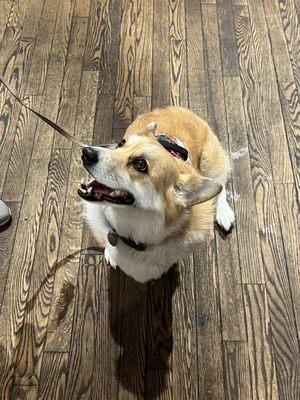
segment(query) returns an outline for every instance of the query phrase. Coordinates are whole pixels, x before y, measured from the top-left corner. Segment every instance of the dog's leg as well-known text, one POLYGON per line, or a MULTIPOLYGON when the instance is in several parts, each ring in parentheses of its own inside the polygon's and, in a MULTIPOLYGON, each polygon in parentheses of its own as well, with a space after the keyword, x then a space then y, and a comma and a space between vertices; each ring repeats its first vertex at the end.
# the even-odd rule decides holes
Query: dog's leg
POLYGON ((223 187, 222 190, 216 199, 216 221, 222 231, 227 233, 231 231, 233 227, 235 219, 234 213, 227 201, 226 194, 226 188, 225 188, 230 172, 230 162, 228 154, 223 148, 216 136, 210 131, 207 139, 203 147, 199 168, 204 175, 221 183, 223 187))
POLYGON ((114 260, 113 253, 113 247, 108 244, 105 248, 104 252, 104 256, 107 264, 115 268, 117 267, 117 263, 114 260), (112 248, 110 251, 109 248, 110 247, 112 248))
POLYGON ((235 216, 234 212, 230 206, 227 201, 226 194, 226 188, 223 187, 223 188, 221 192, 218 196, 216 202, 216 221, 220 228, 222 230, 227 233, 231 232, 232 229, 234 225, 235 220, 235 216))

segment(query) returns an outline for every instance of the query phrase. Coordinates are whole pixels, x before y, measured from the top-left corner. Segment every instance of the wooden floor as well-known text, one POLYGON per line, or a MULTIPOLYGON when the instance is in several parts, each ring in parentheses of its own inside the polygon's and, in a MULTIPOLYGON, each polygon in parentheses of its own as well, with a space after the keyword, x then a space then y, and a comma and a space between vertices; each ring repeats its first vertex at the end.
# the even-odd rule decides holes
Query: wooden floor
POLYGON ((95 144, 119 139, 134 116, 155 107, 171 104, 186 106, 207 120, 231 155, 233 165, 229 193, 237 218, 236 227, 226 241, 217 233, 192 256, 154 284, 141 285, 104 265, 101 252, 83 223, 77 185, 85 173, 81 165, 80 149, 60 137, 33 115, 20 107, 6 90, 0 89, 0 197, 10 204, 14 221, 0 236, 0 391, 3 399, 98 399, 255 400, 300 400, 299 362, 300 304, 299 212, 300 166, 299 134, 300 130, 300 0, 14 0, 0 0, 0 68, 25 100, 79 138, 95 144))

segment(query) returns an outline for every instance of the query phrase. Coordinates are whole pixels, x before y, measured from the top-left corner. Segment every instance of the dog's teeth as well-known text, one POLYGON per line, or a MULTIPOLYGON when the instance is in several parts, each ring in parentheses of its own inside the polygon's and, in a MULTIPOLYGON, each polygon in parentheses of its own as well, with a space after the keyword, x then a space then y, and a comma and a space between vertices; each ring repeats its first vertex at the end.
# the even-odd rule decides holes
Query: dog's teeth
POLYGON ((123 193, 119 190, 115 190, 114 193, 116 196, 119 196, 123 193))
POLYGON ((85 180, 86 179, 82 178, 80 183, 82 184, 80 185, 84 185, 85 184, 85 180))
POLYGON ((92 187, 89 187, 87 191, 88 194, 91 194, 92 190, 92 187))

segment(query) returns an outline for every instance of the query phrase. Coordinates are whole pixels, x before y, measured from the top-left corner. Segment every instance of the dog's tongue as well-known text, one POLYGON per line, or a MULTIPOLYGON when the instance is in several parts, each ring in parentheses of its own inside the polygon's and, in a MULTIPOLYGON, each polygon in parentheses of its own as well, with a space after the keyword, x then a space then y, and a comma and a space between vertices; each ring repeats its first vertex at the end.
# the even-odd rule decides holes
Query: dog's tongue
POLYGON ((92 188, 93 193, 98 194, 108 195, 114 190, 106 186, 97 182, 98 181, 92 180, 94 181, 90 182, 89 187, 93 187, 92 188))

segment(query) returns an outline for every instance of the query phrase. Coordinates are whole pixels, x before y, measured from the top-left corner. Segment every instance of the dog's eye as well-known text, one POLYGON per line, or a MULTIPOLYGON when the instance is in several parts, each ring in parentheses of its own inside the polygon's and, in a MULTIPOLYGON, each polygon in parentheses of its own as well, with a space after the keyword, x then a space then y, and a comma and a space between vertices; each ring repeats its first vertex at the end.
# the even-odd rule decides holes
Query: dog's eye
POLYGON ((148 166, 147 162, 144 158, 140 157, 141 158, 137 158, 132 161, 132 164, 136 170, 144 174, 148 172, 148 166))

